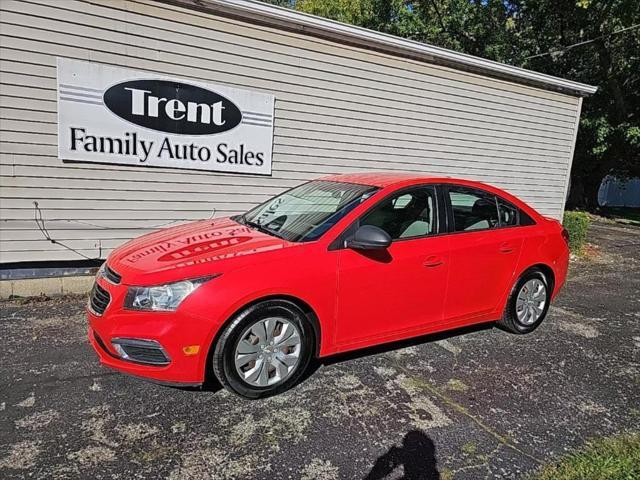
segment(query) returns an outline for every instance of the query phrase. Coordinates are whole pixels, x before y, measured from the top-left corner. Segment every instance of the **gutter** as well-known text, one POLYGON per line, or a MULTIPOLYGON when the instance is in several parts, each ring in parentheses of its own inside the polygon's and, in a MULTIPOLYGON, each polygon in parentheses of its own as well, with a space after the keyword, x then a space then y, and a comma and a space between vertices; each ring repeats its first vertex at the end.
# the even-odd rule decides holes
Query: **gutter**
POLYGON ((462 70, 580 97, 592 95, 597 91, 597 87, 552 76, 422 43, 319 17, 268 4, 255 0, 160 0, 165 3, 252 23, 317 37, 345 44, 462 70))

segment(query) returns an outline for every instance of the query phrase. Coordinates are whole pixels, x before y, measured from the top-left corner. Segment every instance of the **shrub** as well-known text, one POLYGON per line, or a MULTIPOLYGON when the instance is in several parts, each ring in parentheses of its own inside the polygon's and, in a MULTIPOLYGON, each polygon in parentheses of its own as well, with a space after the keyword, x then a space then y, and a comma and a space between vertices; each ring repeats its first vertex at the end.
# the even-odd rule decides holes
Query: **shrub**
POLYGON ((579 253, 585 242, 590 222, 590 217, 584 212, 568 211, 564 213, 563 224, 569 235, 569 246, 571 251, 575 253, 579 253))

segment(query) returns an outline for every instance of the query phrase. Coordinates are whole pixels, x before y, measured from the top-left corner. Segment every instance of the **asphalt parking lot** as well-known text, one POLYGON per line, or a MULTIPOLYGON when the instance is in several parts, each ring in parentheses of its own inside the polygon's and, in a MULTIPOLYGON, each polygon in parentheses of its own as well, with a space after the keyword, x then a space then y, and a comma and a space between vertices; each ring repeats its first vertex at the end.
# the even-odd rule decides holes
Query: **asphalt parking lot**
POLYGON ((539 329, 529 336, 515 336, 489 326, 461 331, 336 358, 324 364, 289 393, 252 403, 215 388, 206 391, 177 389, 155 385, 101 368, 86 339, 83 298, 61 298, 42 301, 7 301, 0 304, 0 478, 52 478, 287 479, 448 479, 517 478, 592 438, 640 429, 640 229, 610 224, 594 224, 590 238, 597 246, 592 259, 573 262, 569 282, 539 329))

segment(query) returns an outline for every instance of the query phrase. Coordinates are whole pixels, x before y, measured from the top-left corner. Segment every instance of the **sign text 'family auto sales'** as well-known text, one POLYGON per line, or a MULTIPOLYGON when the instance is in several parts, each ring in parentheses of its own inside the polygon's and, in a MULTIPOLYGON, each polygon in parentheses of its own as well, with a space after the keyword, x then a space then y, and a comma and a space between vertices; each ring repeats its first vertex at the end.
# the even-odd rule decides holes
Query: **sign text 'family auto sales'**
POLYGON ((274 99, 272 95, 221 86, 169 78, 145 72, 140 72, 93 63, 58 58, 58 136, 59 158, 65 160, 145 166, 180 168, 238 173, 271 174, 274 99))

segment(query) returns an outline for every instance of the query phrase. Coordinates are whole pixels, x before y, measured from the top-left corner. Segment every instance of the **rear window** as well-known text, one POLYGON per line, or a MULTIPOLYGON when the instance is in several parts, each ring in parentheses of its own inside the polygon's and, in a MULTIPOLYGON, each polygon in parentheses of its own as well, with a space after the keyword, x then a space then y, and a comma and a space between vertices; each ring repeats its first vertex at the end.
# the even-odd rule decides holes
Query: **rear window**
POLYGON ((500 227, 499 216, 495 196, 479 190, 461 187, 449 187, 448 194, 450 199, 454 220, 454 232, 481 230, 500 227))
POLYGON ((499 214, 500 226, 504 227, 507 226, 515 226, 519 224, 519 213, 517 208, 511 204, 502 199, 498 197, 498 208, 499 214))
POLYGON ((535 225, 536 223, 527 213, 522 210, 519 210, 519 225, 524 226, 535 225))
POLYGON ((457 232, 490 229, 504 227, 534 225, 535 221, 526 213, 508 201, 496 195, 482 190, 460 186, 449 186, 448 193, 454 219, 453 231, 457 232))

